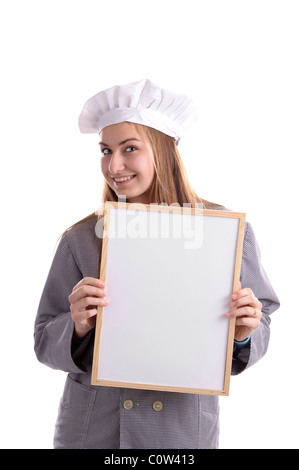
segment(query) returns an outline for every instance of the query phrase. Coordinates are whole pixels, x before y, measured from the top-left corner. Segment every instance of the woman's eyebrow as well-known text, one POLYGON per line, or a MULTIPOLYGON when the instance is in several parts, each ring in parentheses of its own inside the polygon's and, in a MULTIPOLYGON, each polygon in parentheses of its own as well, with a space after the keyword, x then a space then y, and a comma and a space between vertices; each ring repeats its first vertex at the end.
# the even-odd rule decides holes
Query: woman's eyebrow
MULTIPOLYGON (((129 141, 135 140, 136 141, 140 141, 140 139, 134 138, 128 138, 130 139, 126 139, 120 142, 119 145, 122 145, 129 141)), ((102 145, 108 147, 110 146, 108 145, 103 142, 99 142, 99 145, 102 145)))

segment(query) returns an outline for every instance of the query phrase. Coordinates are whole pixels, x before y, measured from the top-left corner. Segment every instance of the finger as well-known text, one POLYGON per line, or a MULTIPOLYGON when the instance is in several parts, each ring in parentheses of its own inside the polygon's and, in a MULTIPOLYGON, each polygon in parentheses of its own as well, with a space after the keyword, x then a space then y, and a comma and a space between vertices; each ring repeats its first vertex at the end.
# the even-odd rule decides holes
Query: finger
POLYGON ((232 293, 232 298, 238 298, 240 295, 240 291, 242 290, 242 286, 240 281, 239 281, 237 290, 232 293))
POLYGON ((93 316, 97 315, 97 308, 90 308, 92 309, 88 309, 76 312, 75 314, 72 314, 73 321, 76 323, 81 323, 88 319, 93 317, 93 316))
POLYGON ((261 309, 262 307, 262 305, 260 301, 253 295, 244 293, 246 295, 240 296, 236 299, 232 299, 234 300, 230 303, 230 307, 233 309, 234 308, 238 308, 242 306, 247 305, 252 306, 250 307, 261 309))
POLYGON ((69 299, 70 303, 74 303, 83 298, 88 296, 90 297, 94 296, 95 297, 106 297, 106 291, 97 287, 93 287, 89 285, 81 285, 77 290, 73 291, 69 297, 69 299))
POLYGON ((95 278, 89 277, 85 277, 82 279, 74 286, 73 291, 78 289, 79 288, 84 285, 88 285, 100 288, 104 288, 105 284, 102 280, 95 278))
POLYGON ((234 292, 232 295, 233 298, 237 298, 242 297, 246 295, 254 295, 252 290, 249 288, 242 288, 244 289, 239 289, 239 290, 234 292))
POLYGON ((236 319, 235 325, 238 326, 246 327, 251 329, 254 330, 258 328, 260 324, 260 319, 259 319, 255 317, 241 317, 236 319))
POLYGON ((105 288, 105 284, 100 280, 95 278, 88 277, 84 277, 86 278, 81 279, 81 281, 76 284, 73 289, 72 292, 75 292, 85 286, 85 287, 89 286, 91 287, 95 287, 99 289, 103 289, 105 288))
POLYGON ((261 310, 246 305, 246 306, 235 309, 230 311, 225 314, 227 318, 231 318, 248 317, 253 317, 259 319, 263 316, 261 310))
MULTIPOLYGON (((85 306, 85 307, 81 305, 81 309, 77 303, 75 308, 74 309, 71 305, 71 314, 74 322, 81 322, 97 314, 97 307, 101 306, 103 307, 109 305, 109 301, 108 301, 104 299, 95 299, 99 301, 98 302, 97 304, 90 304, 85 306)), ((84 299, 82 299, 83 303, 84 299)))
POLYGON ((108 303, 110 302, 106 299, 98 297, 84 297, 83 299, 79 300, 76 304, 75 310, 79 311, 80 310, 84 310, 88 307, 91 306, 97 306, 102 305, 102 306, 110 304, 108 303))

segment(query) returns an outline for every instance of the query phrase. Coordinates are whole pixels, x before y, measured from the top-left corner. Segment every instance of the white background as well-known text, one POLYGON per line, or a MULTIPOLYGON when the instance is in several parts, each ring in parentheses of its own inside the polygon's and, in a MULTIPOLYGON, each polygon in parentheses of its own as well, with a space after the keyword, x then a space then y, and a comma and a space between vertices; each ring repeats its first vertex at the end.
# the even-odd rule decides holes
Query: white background
POLYGON ((168 89, 189 95, 198 105, 199 121, 179 145, 192 184, 200 196, 222 204, 233 210, 245 212, 255 231, 262 253, 263 264, 281 301, 281 307, 272 317, 272 337, 267 355, 255 366, 237 377, 232 377, 230 397, 221 398, 221 448, 298 448, 298 364, 297 359, 298 315, 297 297, 298 289, 298 170, 299 78, 298 61, 299 23, 298 2, 289 0, 205 0, 153 0, 149 1, 135 0, 2 0, 0 8, 1 78, 0 96, 1 202, 1 434, 0 446, 4 448, 52 448, 52 439, 58 404, 66 373, 52 370, 37 362, 33 350, 33 325, 40 296, 51 262, 56 241, 63 229, 97 209, 101 195, 102 182, 97 136, 80 135, 77 120, 83 104, 90 96, 108 87, 147 78, 168 89))

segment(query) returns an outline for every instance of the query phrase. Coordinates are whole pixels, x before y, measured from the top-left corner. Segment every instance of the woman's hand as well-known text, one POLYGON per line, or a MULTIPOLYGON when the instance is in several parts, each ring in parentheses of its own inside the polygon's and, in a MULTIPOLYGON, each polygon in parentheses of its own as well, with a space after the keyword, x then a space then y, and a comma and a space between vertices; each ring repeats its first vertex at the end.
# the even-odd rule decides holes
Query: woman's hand
POLYGON ((97 307, 100 305, 104 306, 109 304, 109 302, 106 298, 105 285, 101 280, 90 277, 85 277, 74 287, 72 292, 69 297, 71 314, 75 325, 74 329, 75 335, 79 338, 83 338, 95 325, 97 311, 97 307))
POLYGON ((232 294, 232 301, 230 304, 231 311, 225 314, 227 318, 236 318, 235 329, 235 341, 243 341, 246 339, 259 327, 262 314, 261 310, 262 304, 255 296, 250 288, 241 289, 241 282, 238 291, 232 294))

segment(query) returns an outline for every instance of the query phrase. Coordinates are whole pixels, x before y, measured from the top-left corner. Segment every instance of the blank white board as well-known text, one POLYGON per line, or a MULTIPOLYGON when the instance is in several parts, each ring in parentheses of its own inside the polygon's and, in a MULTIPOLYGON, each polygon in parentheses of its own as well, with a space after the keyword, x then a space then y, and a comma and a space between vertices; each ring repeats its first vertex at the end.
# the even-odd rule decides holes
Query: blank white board
POLYGON ((106 203, 104 213, 104 224, 100 278, 105 282, 109 306, 98 308, 92 376, 92 384, 97 385, 220 395, 228 395, 234 336, 234 320, 228 320, 224 315, 230 309, 231 293, 238 288, 240 272, 245 221, 245 214, 223 211, 193 209, 152 205, 148 206, 119 203, 106 203))

